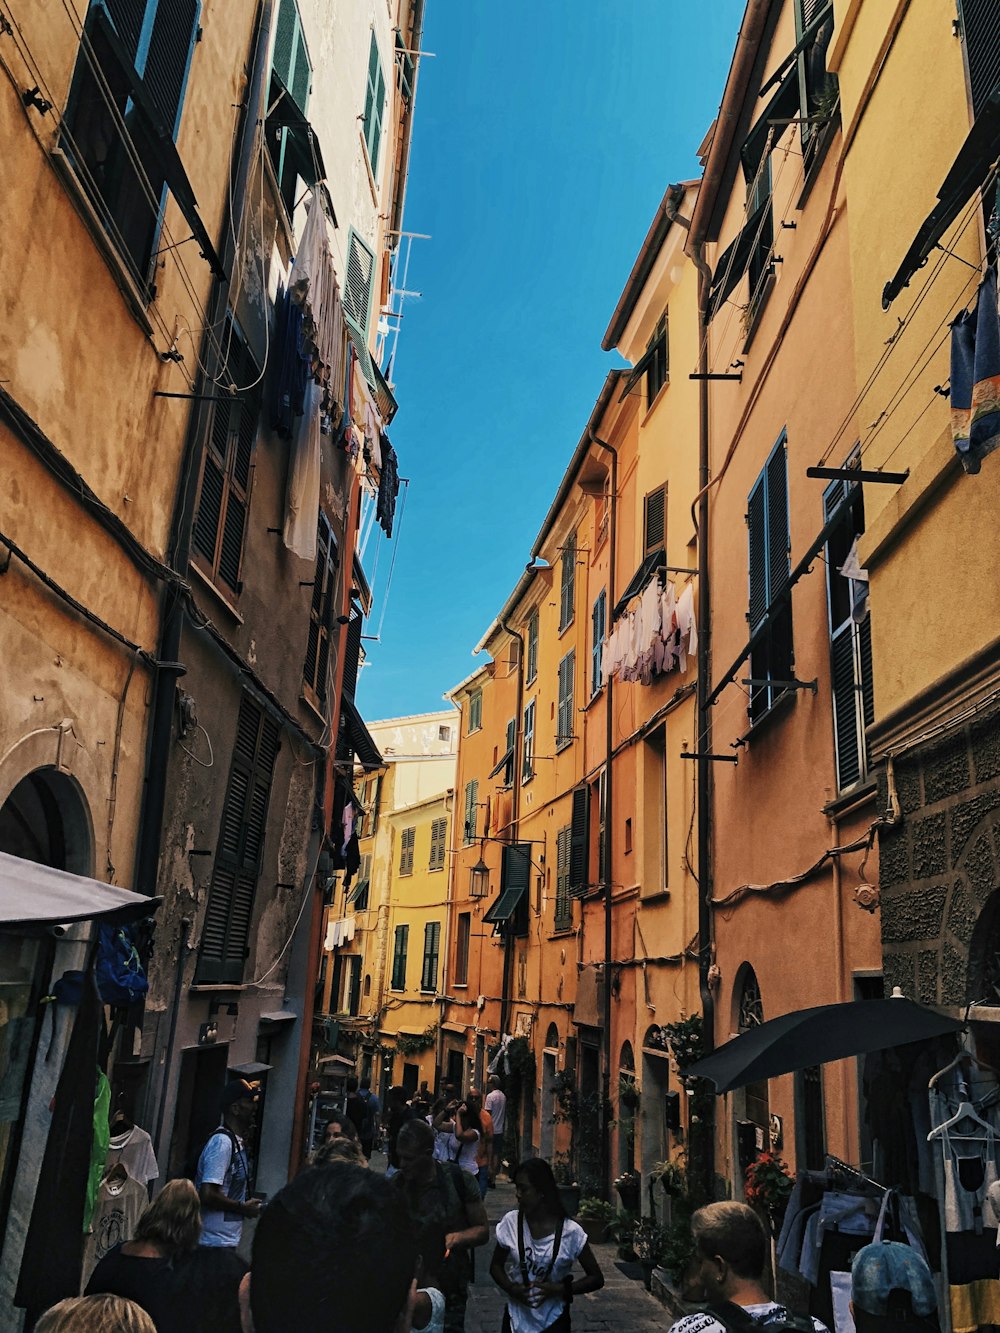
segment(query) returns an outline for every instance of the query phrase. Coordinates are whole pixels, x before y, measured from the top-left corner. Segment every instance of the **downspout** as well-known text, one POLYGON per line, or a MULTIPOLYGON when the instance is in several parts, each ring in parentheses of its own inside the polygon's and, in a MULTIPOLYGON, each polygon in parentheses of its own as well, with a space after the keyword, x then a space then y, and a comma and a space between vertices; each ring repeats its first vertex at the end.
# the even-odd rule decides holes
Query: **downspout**
MULTIPOLYGON (((146 766, 135 867, 134 888, 151 895, 156 893, 177 680, 186 670, 177 660, 180 652, 184 615, 182 591, 173 582, 166 588, 146 760, 146 766)), ((263 0, 255 41, 252 71, 247 87, 236 176, 229 207, 223 219, 218 249, 224 271, 230 273, 234 262, 235 240, 244 210, 255 149, 257 123, 263 120, 266 104, 265 80, 267 73, 275 0, 263 0)), ((193 514, 201 448, 212 406, 203 399, 194 401, 189 419, 177 497, 175 504, 167 559, 170 567, 181 574, 186 572, 190 557, 193 514)), ((216 279, 208 299, 207 327, 210 331, 222 318, 228 302, 229 280, 216 279)), ((212 345, 206 334, 201 351, 201 363, 211 365, 212 345)))
MULTIPOLYGON (((605 713, 605 843, 603 1004, 604 1054, 602 1077, 602 1179, 606 1190, 610 1182, 611 1144, 612 989, 610 969, 613 956, 613 876, 612 872, 614 839, 613 768, 613 705, 614 677, 610 674, 606 686, 605 713)), ((588 427, 589 442, 611 454, 611 482, 609 535, 608 618, 612 618, 615 605, 618 474, 618 450, 600 438, 588 427)))
MULTIPOLYGON (((698 658, 696 708, 697 832, 698 936, 699 986, 703 1017, 703 1041, 706 1055, 714 1049, 715 999, 708 977, 712 962, 712 923, 710 903, 713 895, 711 845, 714 790, 711 761, 703 756, 711 752, 712 720, 708 698, 710 691, 711 659, 711 611, 709 553, 710 514, 708 485, 710 477, 708 346, 711 271, 704 258, 704 233, 692 233, 690 222, 676 214, 676 205, 668 202, 668 215, 673 207, 672 218, 689 231, 684 251, 699 270, 698 308, 699 312, 699 492, 697 513, 698 625, 698 658)), ((710 1123, 706 1126, 702 1161, 696 1164, 705 1198, 713 1198, 715 1133, 714 1122, 715 1099, 706 1100, 710 1123)))
MULTIPOLYGON (((498 617, 498 623, 518 644, 518 667, 514 740, 512 810, 510 843, 516 842, 519 835, 519 824, 521 773, 520 764, 522 745, 524 674, 524 639, 522 634, 511 627, 507 620, 498 617)), ((504 956, 501 1001, 500 1030, 501 1036, 508 1031, 511 1003, 513 948, 513 936, 505 928, 504 937, 504 956)), ((531 568, 534 560, 525 568, 531 568)))

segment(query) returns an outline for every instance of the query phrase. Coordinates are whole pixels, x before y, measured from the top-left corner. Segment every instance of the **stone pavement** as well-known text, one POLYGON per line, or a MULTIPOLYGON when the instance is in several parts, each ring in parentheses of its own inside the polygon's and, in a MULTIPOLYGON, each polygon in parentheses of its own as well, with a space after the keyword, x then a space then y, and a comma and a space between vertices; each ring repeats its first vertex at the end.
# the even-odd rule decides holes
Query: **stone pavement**
MULTIPOLYGON (((666 1333, 671 1321, 667 1311, 645 1290, 641 1281, 629 1279, 615 1266, 616 1245, 609 1244, 592 1247, 605 1277, 605 1287, 598 1292, 576 1297, 571 1308, 573 1333, 602 1333, 621 1328, 638 1333, 666 1333)), ((488 1192, 486 1202, 491 1228, 490 1243, 475 1251, 476 1278, 470 1292, 466 1318, 466 1333, 500 1333, 502 1316, 505 1303, 502 1293, 489 1276, 489 1264, 493 1251, 496 1223, 503 1214, 516 1206, 513 1185, 501 1179, 495 1189, 488 1192)))

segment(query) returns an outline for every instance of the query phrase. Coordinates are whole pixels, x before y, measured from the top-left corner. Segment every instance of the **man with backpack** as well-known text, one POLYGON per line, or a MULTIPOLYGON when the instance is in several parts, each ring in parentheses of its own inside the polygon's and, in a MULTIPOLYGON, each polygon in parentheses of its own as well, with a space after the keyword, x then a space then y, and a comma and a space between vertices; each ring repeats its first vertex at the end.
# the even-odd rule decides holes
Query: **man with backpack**
POLYGON ((238 1247, 242 1236, 243 1219, 256 1217, 261 1207, 260 1200, 249 1197, 249 1168, 245 1140, 253 1126, 259 1093, 255 1087, 244 1079, 233 1079, 226 1084, 222 1100, 222 1122, 209 1138, 199 1157, 195 1182, 198 1189, 202 1207, 202 1230, 200 1245, 210 1247, 238 1247))
POLYGON ((369 1077, 363 1078, 359 1084, 356 1078, 352 1077, 347 1080, 346 1086, 347 1096, 345 1106, 345 1113, 357 1129, 363 1152, 367 1159, 371 1158, 377 1136, 381 1111, 381 1106, 378 1097, 371 1093, 371 1081, 369 1077))
POLYGON ((415 1119, 406 1122, 400 1128, 396 1147, 399 1169, 391 1181, 406 1199, 416 1229, 417 1247, 423 1259, 423 1286, 438 1288, 445 1296, 444 1333, 463 1333, 469 1283, 472 1273, 472 1249, 488 1242, 489 1228, 487 1216, 475 1178, 454 1163, 434 1161, 434 1133, 427 1121, 415 1119))
POLYGON ((695 1210, 690 1223, 695 1247, 685 1291, 686 1299, 708 1301, 706 1310, 683 1317, 672 1326, 670 1333, 756 1333, 760 1329, 772 1333, 829 1333, 819 1320, 797 1316, 769 1298, 762 1284, 770 1246, 763 1224, 750 1206, 735 1202, 716 1202, 695 1210))

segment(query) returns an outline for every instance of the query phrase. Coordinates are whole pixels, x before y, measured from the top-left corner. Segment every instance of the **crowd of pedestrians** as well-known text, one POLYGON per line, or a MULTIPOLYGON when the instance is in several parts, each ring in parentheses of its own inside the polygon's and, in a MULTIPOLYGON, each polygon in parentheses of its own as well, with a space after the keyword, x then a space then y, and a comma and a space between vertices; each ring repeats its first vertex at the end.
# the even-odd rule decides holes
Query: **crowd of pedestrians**
MULTIPOLYGON (((195 1178, 170 1181, 145 1211, 132 1237, 99 1260, 82 1297, 60 1302, 41 1317, 34 1333, 285 1333, 289 1329, 347 1333, 463 1333, 475 1251, 490 1241, 484 1198, 502 1160, 496 1146, 506 1121, 506 1101, 498 1080, 492 1080, 486 1104, 475 1089, 462 1099, 448 1086, 433 1103, 424 1086, 409 1100, 401 1087, 389 1089, 384 1110, 366 1082, 349 1081, 344 1107, 326 1121, 323 1140, 305 1167, 265 1207, 249 1193, 252 1173, 246 1150, 259 1096, 252 1084, 236 1079, 224 1089, 220 1123, 200 1152, 195 1178), (239 1254, 244 1220, 257 1217, 250 1265, 239 1254), (370 1162, 383 1134, 389 1164, 386 1173, 371 1169, 370 1162)), ((517 1205, 497 1222, 489 1274, 507 1299, 500 1333, 570 1333, 573 1298, 602 1289, 604 1277, 583 1229, 567 1213, 548 1162, 527 1158, 512 1172, 517 1205)), ((691 1220, 693 1257, 682 1294, 695 1311, 673 1324, 669 1333, 829 1333, 820 1321, 797 1318, 767 1294, 770 1239, 758 1215, 745 1204, 721 1201, 696 1210, 691 1220)), ((907 1245, 882 1241, 863 1248, 854 1260, 851 1309, 856 1333, 939 1333, 934 1286, 927 1265, 907 1245)))

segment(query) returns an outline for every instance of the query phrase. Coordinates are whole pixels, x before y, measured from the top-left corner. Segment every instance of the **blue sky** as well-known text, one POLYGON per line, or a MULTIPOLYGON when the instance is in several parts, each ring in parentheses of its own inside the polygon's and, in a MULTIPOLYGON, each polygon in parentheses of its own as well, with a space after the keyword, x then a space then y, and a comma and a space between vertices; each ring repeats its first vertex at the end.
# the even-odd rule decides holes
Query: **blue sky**
MULTIPOLYGON (((359 684, 359 704, 368 720, 440 709, 443 693, 475 669, 471 652, 519 578, 554 492, 615 357, 600 350, 601 338, 667 183, 699 175, 696 150, 717 112, 745 0, 716 0, 696 5, 669 0, 511 0, 494 7, 475 0, 428 0, 423 49, 436 54, 421 63, 404 228, 433 238, 414 242, 406 286, 422 295, 406 301, 393 373, 400 410, 390 432, 408 487, 388 594, 389 546, 379 551, 369 627, 368 660, 359 684)), ((375 550, 370 546, 364 563, 371 574, 375 550)))

